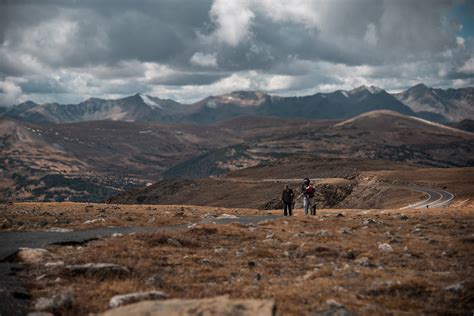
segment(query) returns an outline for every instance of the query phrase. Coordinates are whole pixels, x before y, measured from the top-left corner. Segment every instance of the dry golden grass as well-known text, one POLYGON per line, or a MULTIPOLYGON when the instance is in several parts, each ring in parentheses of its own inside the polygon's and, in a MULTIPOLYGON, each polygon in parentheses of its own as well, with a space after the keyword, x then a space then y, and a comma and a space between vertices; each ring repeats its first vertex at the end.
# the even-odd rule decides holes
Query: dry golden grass
POLYGON ((50 203, 20 203, 0 205, 0 224, 6 219, 10 224, 4 227, 0 227, 0 231, 5 230, 26 230, 30 231, 37 230, 46 230, 52 227, 75 229, 87 229, 111 226, 165 226, 193 222, 199 219, 206 214, 219 215, 225 214, 256 215, 262 213, 253 209, 226 209, 215 207, 168 205, 119 205, 113 204, 58 202, 50 203), (95 222, 89 223, 84 223, 91 220, 95 222))
POLYGON ((408 218, 403 218, 400 210, 321 210, 317 218, 296 216, 255 225, 230 224, 226 225, 200 225, 193 228, 170 232, 139 234, 93 241, 82 247, 52 246, 48 248, 69 264, 108 262, 128 266, 132 272, 128 277, 106 279, 101 281, 91 277, 72 277, 59 268, 47 268, 43 266, 32 266, 20 274, 35 298, 58 292, 73 291, 76 298, 73 308, 61 313, 73 315, 105 311, 109 300, 113 295, 154 289, 164 291, 174 298, 202 298, 225 294, 238 298, 274 298, 282 315, 301 315, 324 309, 326 299, 334 299, 356 313, 364 315, 390 314, 470 314, 474 308, 474 211, 470 209, 433 209, 424 210, 402 211, 408 218), (463 281, 463 289, 457 292, 446 291, 445 287, 463 281), (377 248, 380 243, 389 243, 394 249, 390 252, 383 252, 377 248), (363 221, 369 218, 374 219, 374 224, 364 225, 363 221), (48 275, 39 282, 35 278, 42 274, 48 275))

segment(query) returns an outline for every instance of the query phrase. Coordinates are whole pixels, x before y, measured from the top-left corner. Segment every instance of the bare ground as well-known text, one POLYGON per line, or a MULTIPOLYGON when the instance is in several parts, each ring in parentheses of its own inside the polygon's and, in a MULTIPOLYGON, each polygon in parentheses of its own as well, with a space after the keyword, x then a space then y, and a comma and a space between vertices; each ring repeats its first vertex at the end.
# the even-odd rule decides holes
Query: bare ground
MULTIPOLYGON (((393 314, 398 315, 416 314, 461 315, 472 314, 474 307, 474 209, 458 207, 449 209, 409 210, 321 210, 316 218, 302 216, 299 209, 296 216, 256 225, 201 225, 175 232, 130 235, 93 241, 81 247, 53 246, 48 248, 67 264, 110 262, 126 266, 132 270, 130 276, 99 279, 92 277, 74 277, 66 274, 61 267, 46 267, 41 264, 29 266, 19 274, 34 298, 49 296, 56 293, 73 292, 75 300, 71 308, 57 311, 65 315, 82 315, 106 310, 109 299, 114 295, 146 290, 162 290, 174 298, 199 298, 225 294, 238 298, 275 298, 280 315, 303 315, 324 309, 327 300, 334 299, 356 314, 369 315, 393 314), (378 246, 387 243, 393 251, 382 251, 378 246), (181 246, 168 242, 169 238, 177 240, 181 246)), ((234 210, 220 209, 227 214, 234 210)))

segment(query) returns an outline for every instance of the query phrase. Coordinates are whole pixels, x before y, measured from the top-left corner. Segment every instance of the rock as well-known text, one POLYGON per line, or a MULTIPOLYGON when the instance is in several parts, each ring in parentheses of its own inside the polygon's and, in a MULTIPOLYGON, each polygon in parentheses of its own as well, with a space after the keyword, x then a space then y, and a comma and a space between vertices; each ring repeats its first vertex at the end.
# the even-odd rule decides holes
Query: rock
POLYGON ((20 248, 17 254, 17 257, 22 261, 29 264, 36 264, 49 260, 55 259, 55 255, 48 251, 48 250, 41 248, 20 248))
POLYGON ((176 247, 182 247, 182 244, 176 239, 172 238, 168 238, 167 241, 167 243, 176 247))
POLYGON ((326 306, 324 310, 314 313, 311 315, 318 316, 349 316, 353 314, 342 304, 334 300, 331 299, 326 301, 326 306))
POLYGON ((114 238, 121 237, 124 235, 121 233, 116 233, 112 234, 113 239, 114 238))
POLYGON ((87 220, 82 223, 87 224, 91 224, 99 222, 105 222, 105 219, 103 218, 99 218, 97 219, 87 220))
POLYGON ((58 295, 56 295, 50 298, 45 298, 43 297, 38 299, 35 304, 35 309, 38 311, 56 311, 60 309, 67 309, 71 308, 74 301, 74 296, 70 293, 65 293, 58 295))
POLYGON ((54 316, 54 314, 47 312, 31 312, 26 315, 28 316, 54 316))
POLYGON ((127 275, 131 272, 127 267, 109 263, 89 263, 87 264, 66 266, 65 269, 70 273, 74 275, 79 275, 84 276, 105 278, 110 277, 119 277, 127 275))
POLYGON ((338 231, 342 234, 352 234, 352 229, 348 227, 343 227, 338 231))
POLYGON ((408 216, 404 215, 405 214, 401 214, 399 217, 400 220, 408 220, 409 219, 408 216))
POLYGON ((332 233, 327 230, 321 230, 316 234, 319 236, 324 237, 328 237, 332 236, 332 233))
POLYGON ((73 230, 71 229, 55 227, 52 227, 47 230, 49 232, 56 232, 63 233, 72 232, 73 230))
POLYGON ((340 217, 346 217, 341 213, 339 213, 335 216, 339 218, 340 217))
POLYGON ((362 225, 366 226, 370 224, 374 224, 378 223, 374 220, 370 218, 366 219, 362 222, 362 225))
POLYGON ((13 224, 12 223, 9 219, 3 219, 0 224, 0 227, 3 229, 11 228, 13 224))
POLYGON ((384 252, 389 252, 393 251, 393 249, 390 245, 386 243, 383 243, 378 245, 378 249, 384 252))
POLYGON ((210 260, 209 260, 205 258, 201 259, 200 258, 197 262, 200 264, 205 265, 211 265, 211 264, 210 260))
POLYGON ((446 287, 445 288, 446 291, 455 292, 459 292, 463 290, 464 288, 464 282, 459 282, 446 287))
POLYGON ((262 275, 260 273, 256 273, 255 275, 255 279, 256 281, 260 281, 262 279, 262 275))
POLYGON ((372 266, 372 265, 369 260, 370 259, 366 257, 362 257, 355 260, 355 263, 359 264, 361 266, 368 267, 372 266))
POLYGON ((116 295, 111 298, 109 302, 109 307, 113 308, 138 302, 152 300, 165 299, 169 296, 163 292, 159 291, 150 291, 148 292, 140 292, 132 293, 121 295, 116 295))
POLYGON ((141 302, 124 306, 109 310, 100 315, 105 316, 126 316, 130 315, 145 316, 156 316, 160 315, 175 316, 208 315, 222 315, 249 316, 258 315, 265 316, 276 315, 276 306, 274 300, 270 299, 231 299, 227 296, 219 296, 219 297, 200 299, 176 299, 149 301, 141 302))
POLYGON ((222 247, 217 247, 219 248, 214 248, 214 253, 221 254, 226 252, 227 250, 226 248, 222 247))
POLYGON ((217 219, 224 219, 228 218, 230 219, 234 219, 239 218, 235 215, 227 214, 223 213, 225 214, 221 214, 218 218, 217 216, 217 219))
POLYGON ((266 239, 273 239, 274 237, 274 233, 273 232, 269 232, 266 236, 266 239))
POLYGON ((53 262, 49 262, 45 263, 45 265, 43 266, 48 267, 53 267, 64 266, 64 262, 62 261, 57 261, 53 262))

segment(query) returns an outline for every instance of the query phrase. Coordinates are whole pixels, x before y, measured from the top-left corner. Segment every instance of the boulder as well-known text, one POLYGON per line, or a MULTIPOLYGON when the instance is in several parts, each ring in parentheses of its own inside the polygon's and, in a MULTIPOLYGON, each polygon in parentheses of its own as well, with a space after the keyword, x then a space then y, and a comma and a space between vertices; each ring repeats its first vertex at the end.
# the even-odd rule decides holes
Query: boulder
POLYGON ((378 249, 384 252, 389 252, 393 251, 393 249, 390 245, 386 243, 383 243, 378 245, 378 249))
POLYGON ((276 306, 274 300, 270 299, 231 299, 227 296, 221 296, 217 297, 200 299, 177 299, 150 301, 146 301, 128 305, 109 310, 100 315, 107 316, 125 316, 132 315, 153 316, 164 315, 168 316, 205 315, 226 315, 231 316, 276 315, 276 306))
POLYGON ((112 277, 120 277, 128 275, 131 271, 127 267, 109 263, 87 263, 89 264, 75 265, 70 265, 65 267, 66 271, 67 271, 71 274, 84 276, 105 278, 112 277))
POLYGON ((49 298, 42 297, 37 300, 35 304, 35 309, 38 311, 56 311, 60 309, 67 309, 71 308, 74 301, 74 296, 70 293, 64 293, 62 294, 56 295, 49 298))
POLYGON ((110 300, 109 305, 112 308, 116 308, 120 306, 126 305, 143 301, 155 300, 168 298, 167 294, 163 292, 159 291, 150 291, 148 292, 139 292, 113 296, 110 300))
POLYGON ((17 253, 17 257, 22 261, 29 264, 36 264, 41 263, 45 261, 50 261, 54 259, 55 259, 55 255, 49 251, 45 249, 41 248, 20 248, 18 252, 17 253))
POLYGON ((349 316, 353 315, 344 305, 334 300, 327 300, 325 309, 315 313, 314 313, 310 315, 317 316, 349 316))

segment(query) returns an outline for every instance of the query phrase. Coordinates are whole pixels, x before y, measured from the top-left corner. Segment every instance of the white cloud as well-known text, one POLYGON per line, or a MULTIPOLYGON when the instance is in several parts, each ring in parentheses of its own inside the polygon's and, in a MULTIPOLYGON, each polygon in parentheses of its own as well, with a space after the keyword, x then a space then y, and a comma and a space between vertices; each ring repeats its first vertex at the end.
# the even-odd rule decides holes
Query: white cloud
POLYGON ((232 46, 237 46, 242 41, 246 39, 250 36, 250 29, 252 21, 256 15, 250 10, 250 2, 245 0, 232 1, 222 0, 215 0, 209 13, 212 20, 213 20, 217 27, 213 35, 221 42, 227 43, 232 46))
POLYGON ((378 39, 376 28, 374 24, 373 23, 369 23, 367 27, 367 28, 366 32, 364 36, 364 40, 371 46, 376 46, 378 39))
POLYGON ((196 52, 190 59, 190 63, 196 66, 205 67, 210 67, 214 68, 218 66, 216 56, 216 54, 205 54, 201 52, 196 52))
POLYGON ((465 62, 459 69, 460 72, 467 74, 474 74, 474 57, 472 57, 465 61, 465 62))
POLYGON ((0 105, 6 106, 10 106, 16 103, 19 98, 22 94, 22 88, 17 85, 11 81, 7 80, 5 81, 0 81, 0 105))

